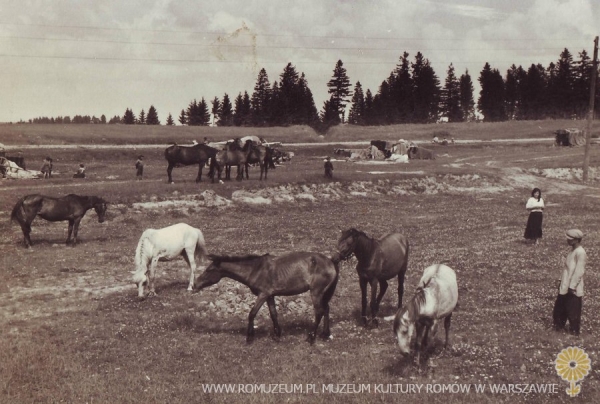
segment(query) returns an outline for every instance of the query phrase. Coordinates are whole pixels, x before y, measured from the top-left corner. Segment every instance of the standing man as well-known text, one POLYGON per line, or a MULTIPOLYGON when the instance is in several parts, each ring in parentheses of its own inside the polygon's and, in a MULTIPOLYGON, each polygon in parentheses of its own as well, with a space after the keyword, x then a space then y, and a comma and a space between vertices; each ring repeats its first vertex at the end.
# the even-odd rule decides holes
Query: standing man
POLYGON ((142 180, 143 178, 143 172, 144 168, 143 157, 144 156, 140 155, 137 160, 135 165, 136 169, 136 176, 137 180, 142 180))
POLYGON ((567 319, 569 322, 570 332, 577 336, 580 334, 580 326, 582 306, 582 298, 584 294, 584 285, 583 276, 585 272, 585 267, 587 259, 587 255, 581 244, 583 236, 583 232, 577 229, 571 229, 566 232, 567 242, 571 249, 566 258, 565 265, 561 273, 559 292, 554 308, 553 315, 554 325, 557 330, 561 330, 565 328, 567 319))
POLYGON ((328 178, 332 178, 333 176, 333 169, 334 171, 333 165, 330 160, 330 157, 326 157, 326 160, 324 164, 325 177, 328 178))

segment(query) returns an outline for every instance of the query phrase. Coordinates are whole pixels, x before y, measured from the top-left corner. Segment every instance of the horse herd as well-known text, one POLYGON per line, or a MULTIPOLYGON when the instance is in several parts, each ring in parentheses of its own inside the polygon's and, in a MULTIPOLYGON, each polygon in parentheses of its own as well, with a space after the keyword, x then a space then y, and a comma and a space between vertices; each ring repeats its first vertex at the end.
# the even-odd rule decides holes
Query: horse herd
MULTIPOLYGON (((443 320, 446 335, 444 347, 448 344, 451 317, 458 300, 458 290, 455 272, 446 265, 436 264, 425 269, 415 294, 406 305, 402 305, 405 275, 408 267, 409 249, 408 239, 400 233, 390 233, 378 239, 370 237, 362 231, 353 228, 343 231, 337 243, 337 252, 330 257, 314 252, 291 252, 276 256, 272 254, 233 256, 207 254, 203 232, 184 223, 180 223, 161 229, 146 229, 140 237, 135 254, 135 269, 132 279, 137 286, 139 298, 144 298, 144 287, 148 286, 149 296, 155 294, 156 263, 182 257, 190 267, 189 290, 197 292, 218 282, 225 277, 246 285, 257 298, 249 314, 246 340, 249 344, 254 338, 254 319, 261 307, 267 303, 276 339, 282 333, 277 318, 275 296, 291 296, 309 291, 315 312, 314 325, 308 336, 309 343, 314 343, 320 323, 324 322, 322 338, 330 338, 329 304, 339 280, 339 263, 354 255, 358 262, 356 267, 361 291, 361 317, 365 327, 378 326, 377 314, 390 280, 394 278, 398 280, 398 301, 393 328, 401 353, 408 354, 415 348, 417 364, 420 360, 420 352, 426 348, 430 339, 434 336, 439 322, 443 320), (371 285, 370 318, 367 314, 367 287, 371 285), (194 280, 194 274, 199 262, 207 268, 194 280)), ((12 210, 11 219, 19 223, 23 232, 25 247, 31 247, 31 222, 38 216, 50 221, 69 221, 67 244, 75 245, 79 223, 88 210, 95 209, 100 223, 104 221, 107 203, 103 198, 70 194, 62 198, 54 198, 37 194, 21 197, 12 210)))
POLYGON ((237 166, 237 179, 242 180, 245 174, 248 180, 248 165, 257 163, 260 167, 260 180, 267 179, 268 168, 274 168, 273 160, 278 151, 270 147, 255 144, 251 139, 247 139, 243 144, 240 138, 227 143, 222 150, 212 147, 206 144, 196 144, 192 146, 185 146, 174 144, 165 150, 165 157, 168 162, 167 172, 168 176, 168 182, 172 184, 172 171, 174 167, 198 164, 199 168, 196 182, 201 182, 203 167, 209 163, 209 176, 215 183, 215 176, 221 181, 222 170, 225 169, 225 179, 230 179, 230 171, 232 166, 237 166))

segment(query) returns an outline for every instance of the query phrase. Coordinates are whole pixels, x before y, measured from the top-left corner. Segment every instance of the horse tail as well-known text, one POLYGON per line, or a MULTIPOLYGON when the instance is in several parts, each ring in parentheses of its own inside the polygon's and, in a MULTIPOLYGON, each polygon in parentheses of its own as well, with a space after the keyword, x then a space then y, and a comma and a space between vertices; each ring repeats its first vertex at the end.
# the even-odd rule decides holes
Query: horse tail
POLYGON ((19 223, 23 222, 22 221, 23 203, 26 197, 27 196, 20 198, 16 204, 15 205, 11 213, 11 221, 16 221, 19 223))
POLYGON ((205 245, 205 240, 202 232, 198 229, 196 229, 197 233, 197 242, 195 251, 194 256, 194 258, 197 264, 198 263, 200 259, 202 262, 207 259, 208 259, 208 252, 205 245))
POLYGON ((406 273, 408 265, 409 256, 410 246, 408 239, 406 239, 406 247, 404 261, 401 268, 401 273, 406 273))
POLYGON ((332 260, 333 265, 334 263, 335 273, 336 271, 335 277, 333 281, 328 287, 323 294, 322 299, 322 303, 323 305, 327 305, 333 296, 334 293, 336 289, 339 278, 339 262, 341 261, 332 260))
POLYGON ((217 169, 216 153, 213 155, 211 155, 210 159, 209 170, 209 174, 208 172, 209 178, 210 178, 214 180, 215 173, 216 167, 217 169))
POLYGON ((148 270, 146 250, 149 249, 145 242, 149 241, 147 235, 148 230, 145 230, 140 239, 136 248, 135 259, 135 265, 136 269, 133 273, 132 279, 135 284, 139 284, 144 282, 148 279, 146 274, 148 270))

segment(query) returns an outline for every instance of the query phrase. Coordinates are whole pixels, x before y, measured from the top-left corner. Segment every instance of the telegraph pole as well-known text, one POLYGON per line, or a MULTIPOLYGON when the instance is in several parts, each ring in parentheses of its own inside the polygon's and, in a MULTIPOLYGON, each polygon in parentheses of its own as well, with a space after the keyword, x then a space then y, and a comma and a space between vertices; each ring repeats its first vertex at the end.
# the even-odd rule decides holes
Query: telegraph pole
POLYGON ((596 35, 594 42, 594 49, 590 90, 589 110, 587 120, 587 127, 585 149, 582 178, 583 182, 587 182, 588 178, 588 171, 590 156, 589 157, 590 149, 592 125, 594 116, 594 104, 596 92, 596 84, 598 65, 598 43, 599 39, 596 35))

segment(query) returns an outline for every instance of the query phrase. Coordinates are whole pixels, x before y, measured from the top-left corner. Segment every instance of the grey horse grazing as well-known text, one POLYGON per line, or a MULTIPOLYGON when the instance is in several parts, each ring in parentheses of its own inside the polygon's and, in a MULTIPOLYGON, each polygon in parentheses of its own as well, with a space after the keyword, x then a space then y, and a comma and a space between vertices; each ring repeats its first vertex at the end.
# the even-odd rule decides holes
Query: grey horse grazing
POLYGON ((359 277, 359 282, 361 290, 361 314, 365 327, 371 324, 378 326, 377 316, 380 303, 388 287, 388 280, 397 277, 398 281, 398 308, 402 307, 405 274, 408 266, 409 245, 408 240, 405 236, 399 233, 390 233, 379 239, 375 239, 368 236, 362 231, 353 228, 343 231, 338 243, 338 249, 342 259, 348 259, 353 253, 359 262, 356 267, 359 277), (367 320, 367 285, 371 285, 371 319, 367 320), (378 296, 377 289, 378 283, 380 288, 378 296))
POLYGON ((217 283, 225 276, 248 286, 257 299, 249 314, 247 332, 247 343, 251 343, 254 338, 254 319, 263 304, 267 302, 270 314, 274 327, 274 334, 278 339, 281 335, 281 330, 277 318, 275 296, 290 296, 310 291, 315 313, 315 324, 308 337, 310 344, 314 343, 320 322, 324 317, 323 338, 327 339, 330 335, 329 310, 329 303, 335 291, 338 280, 339 271, 336 259, 330 259, 321 254, 310 252, 291 252, 280 256, 262 255, 252 255, 236 257, 209 255, 212 262, 196 281, 196 289, 200 290, 217 283))
POLYGON ((194 284, 194 272, 196 268, 196 262, 204 259, 207 255, 204 237, 200 230, 184 223, 180 223, 160 229, 146 229, 140 238, 136 249, 135 260, 136 269, 133 273, 133 281, 138 285, 138 297, 144 297, 144 286, 148 284, 150 297, 156 294, 154 286, 155 272, 158 261, 168 261, 182 256, 190 268, 190 274, 188 290, 192 291, 194 284))
POLYGON ((427 348, 429 336, 435 336, 438 322, 444 319, 445 337, 444 348, 448 345, 451 320, 452 314, 458 302, 458 287, 455 273, 449 266, 438 264, 426 268, 414 296, 408 304, 397 312, 394 321, 394 330, 401 353, 407 356, 411 351, 412 340, 414 340, 417 364, 420 364, 420 353, 427 348))

